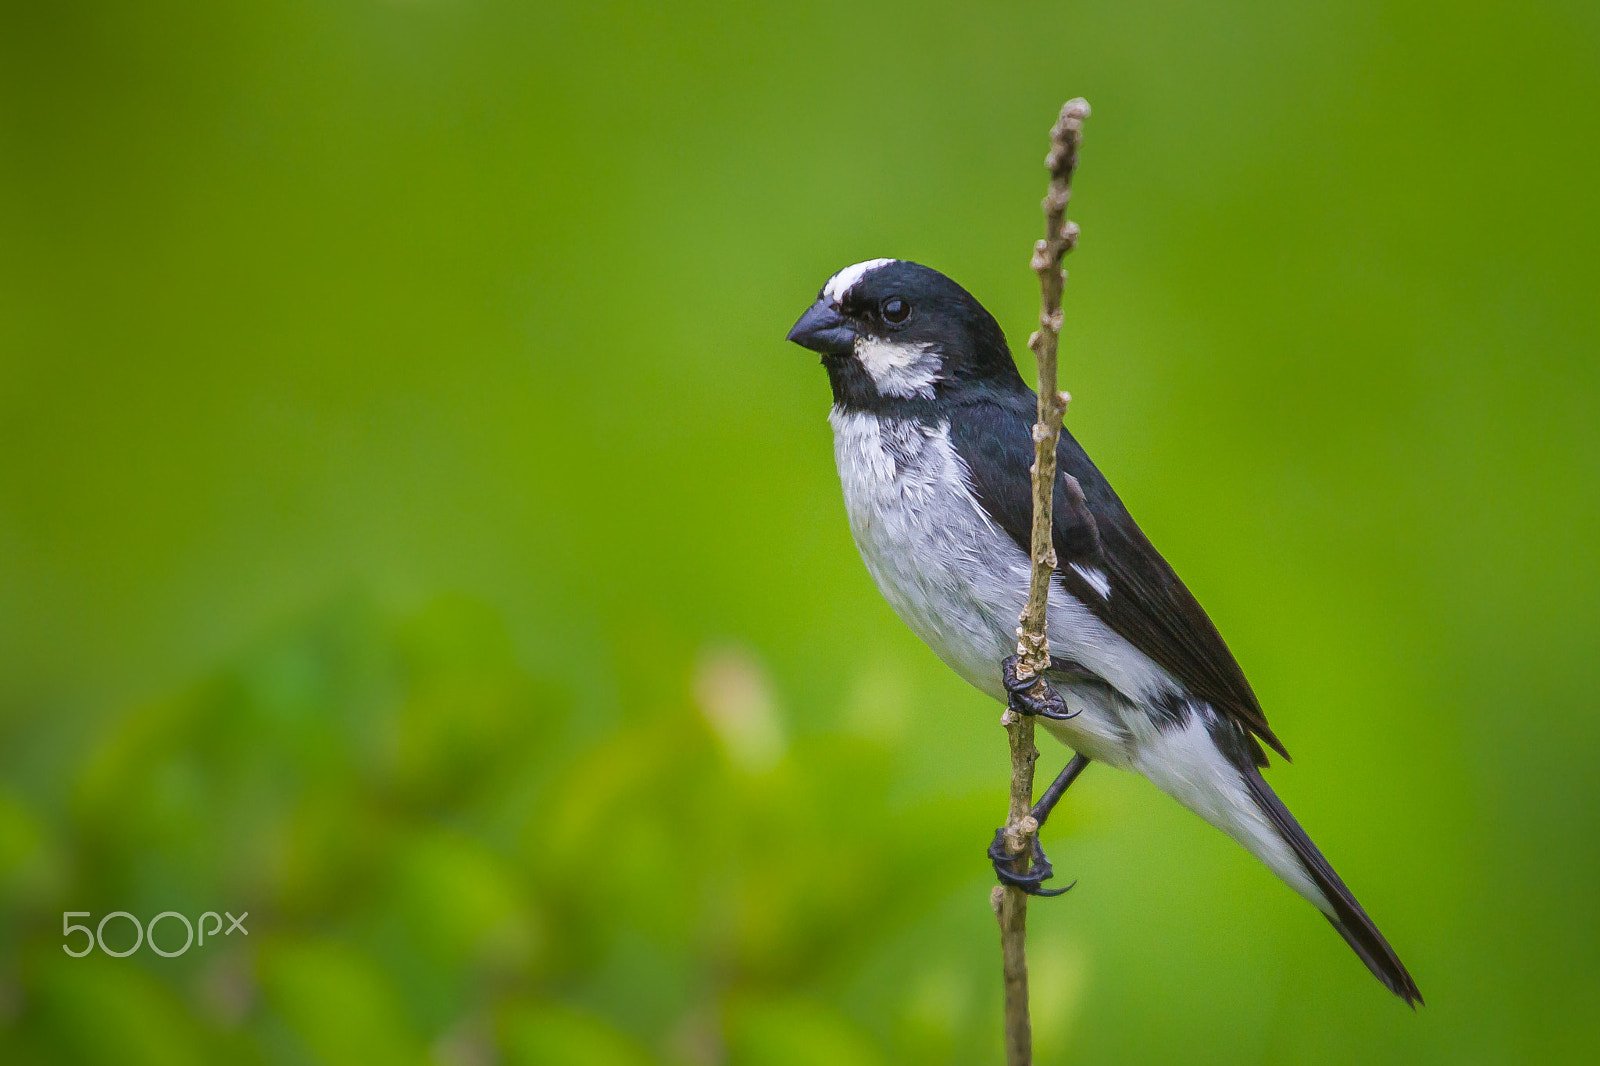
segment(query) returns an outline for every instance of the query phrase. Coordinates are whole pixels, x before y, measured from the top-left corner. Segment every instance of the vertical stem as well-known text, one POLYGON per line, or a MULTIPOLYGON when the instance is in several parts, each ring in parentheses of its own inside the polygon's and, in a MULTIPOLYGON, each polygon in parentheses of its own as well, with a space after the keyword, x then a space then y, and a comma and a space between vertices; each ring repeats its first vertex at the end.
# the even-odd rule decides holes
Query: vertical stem
MULTIPOLYGON (((1025 944, 1028 894, 1014 886, 996 886, 991 898, 1000 924, 1005 1002, 1005 1041, 1007 1066, 1032 1066, 1032 1040, 1025 944)), ((1011 854, 1020 856, 1019 865, 1027 866, 1032 835, 1037 832, 1037 824, 1028 812, 1032 802, 1034 766, 1038 753, 1034 745, 1034 723, 1031 717, 1015 714, 1008 710, 1005 715, 1010 745, 1012 767, 1010 805, 1006 831, 1006 847, 1011 854)))
MULTIPOLYGON (((1057 347, 1063 319, 1061 300, 1065 279, 1061 260, 1076 244, 1079 228, 1065 219, 1088 103, 1078 98, 1065 104, 1051 132, 1051 148, 1045 162, 1052 178, 1042 205, 1046 222, 1044 239, 1036 242, 1031 265, 1041 281, 1040 327, 1028 341, 1038 361, 1038 404, 1033 436, 1036 452, 1032 470, 1033 510, 1029 596, 1018 621, 1018 675, 1034 677, 1036 686, 1043 686, 1050 655, 1046 627, 1049 587, 1057 562, 1053 548, 1052 515, 1058 441, 1068 396, 1057 388, 1057 347)), ((1005 997, 1006 1059, 1008 1066, 1032 1066, 1032 1052, 1026 957, 1027 894, 1016 887, 997 888, 991 898, 1001 929, 1005 997)), ((1011 760, 1010 806, 1005 835, 1007 851, 1025 868, 1038 825, 1028 813, 1032 803, 1035 759, 1033 718, 1007 710, 1002 719, 1009 733, 1011 760)))

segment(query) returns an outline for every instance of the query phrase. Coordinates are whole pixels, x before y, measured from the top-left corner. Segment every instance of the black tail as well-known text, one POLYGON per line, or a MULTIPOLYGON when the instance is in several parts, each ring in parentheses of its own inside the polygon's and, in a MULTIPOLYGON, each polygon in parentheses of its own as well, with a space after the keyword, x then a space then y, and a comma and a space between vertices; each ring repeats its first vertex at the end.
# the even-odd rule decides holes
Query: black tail
POLYGON ((1414 1008, 1423 1001, 1417 986, 1396 954, 1346 886, 1284 805, 1254 768, 1244 771, 1244 779, 1253 797, 1294 851, 1303 867, 1334 908, 1335 914, 1327 916, 1330 922, 1372 972, 1384 985, 1414 1008))

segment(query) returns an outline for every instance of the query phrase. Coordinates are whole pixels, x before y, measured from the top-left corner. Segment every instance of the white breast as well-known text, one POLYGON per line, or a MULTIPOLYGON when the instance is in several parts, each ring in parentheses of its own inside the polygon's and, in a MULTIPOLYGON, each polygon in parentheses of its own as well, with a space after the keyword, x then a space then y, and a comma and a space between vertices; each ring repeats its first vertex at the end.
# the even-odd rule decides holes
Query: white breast
MULTIPOLYGON (((835 432, 835 453, 852 533, 865 563, 880 590, 902 619, 942 660, 975 687, 1003 701, 999 662, 1015 649, 1015 627, 1028 587, 1028 559, 1003 530, 993 524, 968 488, 969 476, 950 440, 948 423, 928 424, 836 409, 829 416, 835 432)), ((1131 698, 1140 699, 1174 688, 1164 671, 1108 627, 1059 584, 1052 590, 1049 635, 1054 653, 1078 660, 1131 698)), ((1085 743, 1091 756, 1125 763, 1124 747, 1130 742, 1129 727, 1142 734, 1141 723, 1122 723, 1122 714, 1091 693, 1068 693, 1069 704, 1087 712, 1060 731, 1070 744, 1085 743)))
POLYGON ((973 498, 963 489, 964 475, 949 439, 948 428, 836 410, 830 416, 835 430, 835 452, 852 533, 869 572, 894 610, 943 660, 977 688, 1000 696, 998 662, 1009 653, 1010 636, 1004 607, 1013 600, 1019 610, 1023 600, 1001 584, 998 566, 1018 589, 1026 589, 1025 559, 1012 545, 1004 554, 994 551, 1001 532, 992 528, 973 498))

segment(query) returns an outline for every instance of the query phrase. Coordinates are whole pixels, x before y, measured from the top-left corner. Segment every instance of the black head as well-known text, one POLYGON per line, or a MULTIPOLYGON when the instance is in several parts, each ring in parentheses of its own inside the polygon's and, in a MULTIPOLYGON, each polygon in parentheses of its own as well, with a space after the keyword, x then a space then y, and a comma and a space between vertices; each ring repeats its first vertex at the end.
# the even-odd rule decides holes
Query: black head
POLYGON ((999 326, 977 300, 945 275, 919 264, 898 260, 873 260, 848 267, 833 276, 787 338, 822 355, 838 405, 855 408, 878 409, 945 398, 974 386, 1024 387, 999 326))

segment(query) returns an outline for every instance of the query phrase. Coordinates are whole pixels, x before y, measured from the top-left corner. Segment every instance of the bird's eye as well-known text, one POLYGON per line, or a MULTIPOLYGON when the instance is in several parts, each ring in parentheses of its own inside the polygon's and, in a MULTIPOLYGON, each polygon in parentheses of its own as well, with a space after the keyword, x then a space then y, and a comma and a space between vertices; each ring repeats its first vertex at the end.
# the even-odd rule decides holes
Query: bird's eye
POLYGON ((884 300, 880 308, 880 313, 885 322, 892 324, 901 324, 909 318, 911 309, 909 303, 900 297, 891 297, 884 300))

